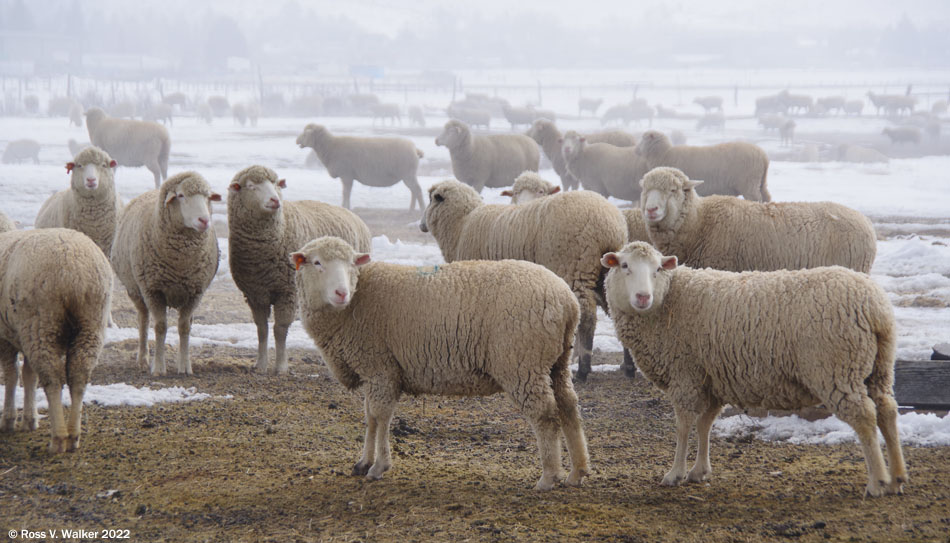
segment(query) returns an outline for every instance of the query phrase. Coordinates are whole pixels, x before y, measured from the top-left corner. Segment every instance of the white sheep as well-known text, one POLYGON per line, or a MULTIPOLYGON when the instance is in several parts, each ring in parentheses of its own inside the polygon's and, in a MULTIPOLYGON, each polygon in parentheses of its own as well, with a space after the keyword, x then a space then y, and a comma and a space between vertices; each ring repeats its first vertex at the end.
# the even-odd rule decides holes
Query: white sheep
POLYGON ((284 201, 280 189, 287 185, 272 169, 256 165, 237 172, 230 185, 227 203, 229 236, 229 264, 233 279, 249 306, 258 332, 258 356, 255 371, 263 373, 268 369, 268 322, 272 304, 274 309, 274 337, 276 348, 276 373, 283 374, 289 371, 286 351, 286 336, 297 311, 293 269, 286 256, 314 238, 331 235, 342 238, 361 251, 369 251, 370 231, 359 217, 343 208, 315 201, 284 201))
POLYGON ((882 134, 886 135, 891 141, 891 143, 905 143, 920 144, 922 138, 922 134, 920 129, 914 126, 900 126, 898 127, 886 127, 882 130, 882 134))
POLYGON ((721 96, 705 96, 694 98, 693 103, 697 104, 703 107, 705 113, 708 115, 711 110, 715 110, 721 113, 722 111, 723 100, 721 96))
POLYGON ((119 218, 111 254, 111 262, 117 276, 124 286, 137 312, 139 336, 137 362, 144 367, 148 361, 148 326, 150 318, 154 319, 155 352, 149 368, 152 375, 165 375, 165 341, 167 329, 167 307, 178 309, 179 354, 177 368, 178 373, 193 374, 189 351, 189 340, 193 314, 218 268, 219 250, 214 229, 211 223, 211 202, 220 201, 221 196, 213 192, 205 179, 196 172, 182 172, 166 180, 159 189, 147 192, 130 201, 119 218))
POLYGON ((341 180, 343 187, 342 205, 345 209, 350 209, 350 196, 354 181, 373 187, 386 187, 402 181, 411 192, 410 210, 424 207, 421 188, 417 178, 418 161, 424 155, 410 140, 402 138, 384 137, 364 137, 334 136, 322 125, 308 124, 295 142, 302 148, 309 147, 315 151, 326 168, 330 176, 341 180))
POLYGON ((801 202, 761 203, 723 196, 700 197, 693 188, 704 182, 691 180, 680 170, 665 167, 652 170, 640 180, 643 190, 640 208, 647 225, 651 242, 664 254, 675 255, 686 265, 732 271, 795 269, 839 265, 868 274, 876 254, 876 239, 871 222, 863 214, 842 205, 830 202, 801 202))
POLYGON ((420 106, 410 106, 408 110, 408 114, 409 120, 411 125, 422 127, 424 128, 426 124, 425 116, 423 110, 420 106))
POLYGON ((676 118, 678 115, 676 111, 672 108, 665 107, 661 104, 658 104, 655 106, 658 119, 659 118, 676 118))
POLYGON ((828 96, 826 97, 818 98, 815 103, 821 107, 826 111, 830 112, 835 109, 839 113, 845 112, 846 99, 842 96, 828 96))
POLYGON ((375 126, 377 119, 384 121, 388 119, 393 126, 397 123, 401 124, 400 108, 398 104, 390 103, 372 104, 369 109, 372 115, 372 121, 375 126))
POLYGON ((261 110, 260 105, 256 102, 248 102, 245 106, 248 119, 252 127, 257 127, 259 119, 261 115, 261 110))
POLYGON ((782 90, 777 95, 784 106, 786 111, 790 114, 794 112, 801 114, 807 113, 813 106, 814 102, 812 97, 807 95, 789 93, 788 90, 782 90))
POLYGON ((173 111, 172 106, 164 103, 158 103, 150 106, 143 115, 143 120, 156 122, 159 121, 163 124, 173 125, 173 111))
POLYGON ((312 241, 290 256, 295 266, 302 322, 334 376, 348 389, 364 388, 367 430, 362 455, 352 472, 377 481, 392 465, 388 432, 397 401, 403 393, 476 396, 505 392, 535 430, 543 472, 534 488, 549 491, 562 476, 559 433, 563 430, 573 467, 564 484, 578 487, 589 472, 587 447, 569 368, 579 308, 569 288, 555 274, 533 263, 510 260, 499 262, 461 262, 438 266, 430 271, 411 266, 369 262, 369 255, 359 253, 339 238, 325 237, 312 241))
POLYGON ((539 171, 540 155, 537 144, 530 138, 524 135, 475 135, 466 124, 456 120, 450 120, 445 124, 443 132, 435 139, 436 145, 447 147, 450 153, 453 173, 458 180, 471 185, 479 194, 485 186, 493 188, 509 186, 518 175, 525 171, 539 171))
POLYGON ((3 164, 19 163, 26 160, 32 160, 34 164, 39 164, 39 157, 40 145, 37 141, 30 139, 17 139, 9 142, 6 147, 0 160, 3 164))
POLYGON ((652 122, 655 112, 653 108, 637 100, 635 100, 629 104, 622 104, 613 106, 606 111, 601 119, 601 125, 603 126, 615 121, 619 121, 625 125, 635 121, 648 120, 650 126, 652 126, 652 122))
POLYGON ((247 122, 247 112, 245 107, 243 103, 237 103, 232 106, 231 110, 233 119, 236 124, 240 124, 243 128, 247 122))
MULTIPOLYGON (((561 180, 563 190, 574 190, 578 188, 579 181, 568 171, 562 150, 563 136, 554 123, 547 119, 536 119, 526 135, 538 143, 561 180)), ((595 143, 602 142, 621 147, 631 147, 636 145, 636 138, 631 134, 621 131, 610 131, 585 135, 588 143, 595 143)))
POLYGON ((83 125, 83 109, 81 104, 73 98, 69 97, 57 97, 51 99, 48 106, 48 115, 53 116, 68 117, 71 123, 81 128, 83 125))
POLYGON ((934 102, 931 107, 931 113, 936 116, 946 115, 948 110, 948 100, 942 99, 934 102))
POLYGON ((863 110, 864 104, 863 100, 856 99, 854 100, 848 100, 844 105, 844 110, 845 114, 849 115, 853 115, 860 116, 863 110))
POLYGON ((676 446, 672 469, 661 479, 664 485, 704 481, 712 472, 709 456, 709 430, 725 403, 744 408, 797 409, 822 404, 850 425, 858 435, 868 468, 867 495, 900 494, 908 479, 897 429, 897 405, 892 394, 896 348, 896 325, 893 310, 885 292, 866 275, 839 267, 787 271, 734 273, 677 266, 676 256, 665 256, 645 242, 634 242, 618 253, 606 253, 601 262, 611 270, 606 279, 606 292, 618 339, 630 350, 639 369, 671 400, 676 418, 676 446), (695 424, 699 449, 693 468, 687 473, 688 437, 695 424), (883 434, 891 466, 888 474, 877 436, 877 427, 883 434))
POLYGON ((91 238, 105 254, 110 254, 117 222, 122 206, 115 187, 114 174, 116 163, 108 154, 96 147, 87 147, 75 155, 72 161, 66 164, 67 173, 70 174, 70 188, 55 193, 44 202, 38 213, 34 224, 35 228, 50 228, 55 227, 68 228, 82 232, 91 238))
POLYGON ((527 171, 517 177, 514 182, 511 189, 502 191, 501 196, 511 197, 513 204, 524 204, 539 198, 555 194, 560 192, 561 188, 545 180, 539 176, 537 172, 527 171))
POLYGON ((780 95, 767 95, 765 96, 761 96, 756 99, 756 105, 754 114, 757 118, 767 114, 786 114, 788 109, 780 95))
POLYGON ((102 349, 113 284, 113 275, 107 258, 89 238, 76 231, 64 229, 23 230, 0 233, 0 358, 5 386, 4 406, 0 424, 0 431, 14 431, 16 412, 14 404, 17 381, 17 352, 24 354, 22 377, 24 393, 23 412, 19 429, 36 430, 38 421, 35 392, 38 381, 47 396, 51 436, 49 451, 55 453, 77 450, 80 443, 83 395, 102 349), (61 399, 63 385, 69 386, 71 402, 67 421, 61 399))
POLYGON ((563 137, 562 151, 567 169, 586 189, 595 191, 605 196, 612 196, 619 199, 637 202, 640 197, 639 179, 649 170, 646 163, 637 153, 635 147, 618 147, 605 143, 588 143, 586 137, 569 130, 563 137))
POLYGON ((580 98, 578 101, 578 116, 582 115, 584 111, 589 111, 592 116, 596 116, 597 111, 603 102, 603 98, 599 98, 595 99, 591 98, 580 98))
POLYGON ((162 97, 162 103, 166 104, 173 107, 178 105, 179 111, 183 109, 187 106, 187 98, 184 93, 179 92, 175 92, 169 94, 162 97))
POLYGON ((206 124, 211 125, 214 117, 213 112, 211 108, 208 104, 203 102, 199 104, 196 108, 196 118, 203 120, 206 124))
POLYGON ((758 117, 758 124, 762 126, 763 130, 767 132, 771 130, 777 131, 785 124, 788 119, 783 115, 768 113, 770 114, 765 114, 758 117))
POLYGON ((462 106, 455 104, 451 104, 446 111, 447 115, 452 119, 460 121, 472 127, 484 127, 486 130, 490 128, 491 115, 489 111, 482 109, 462 106))
POLYGON ((912 113, 917 101, 915 97, 911 96, 899 95, 877 94, 870 90, 867 95, 877 110, 877 114, 881 115, 882 110, 887 114, 898 115, 905 111, 909 114, 912 113))
POLYGON ((224 117, 231 107, 227 97, 217 95, 208 97, 206 103, 211 108, 212 114, 216 117, 224 117))
POLYGON ((523 107, 513 107, 506 103, 502 107, 503 114, 510 124, 512 129, 513 129, 520 125, 530 126, 536 118, 535 112, 531 108, 523 107))
POLYGON ((871 148, 848 144, 842 144, 838 146, 836 156, 837 160, 845 162, 862 163, 885 163, 889 162, 889 158, 878 150, 871 148))
POLYGON ((519 205, 486 205, 472 188, 457 181, 451 180, 434 184, 429 190, 430 200, 420 224, 422 232, 432 231, 446 262, 474 259, 498 260, 505 259, 523 259, 543 265, 561 277, 571 288, 580 303, 581 316, 577 336, 577 352, 579 360, 578 379, 584 381, 590 371, 590 362, 596 318, 596 306, 602 299, 600 288, 602 270, 599 265, 600 247, 622 247, 626 238, 626 225, 618 209, 600 196, 588 191, 575 191, 557 194, 519 205))
POLYGON ((153 175, 156 188, 160 186, 161 181, 167 178, 168 162, 171 144, 167 128, 154 122, 119 119, 109 117, 100 108, 90 108, 86 113, 86 121, 91 143, 105 151, 116 160, 119 165, 132 167, 145 166, 153 175))
POLYGON ((696 130, 702 130, 706 129, 723 131, 725 127, 725 116, 721 113, 714 113, 705 115, 698 120, 696 126, 696 130))
POLYGON ((796 126, 795 121, 791 119, 787 119, 779 128, 779 133, 782 145, 787 146, 791 144, 794 137, 794 133, 796 126))
POLYGON ((651 130, 643 134, 636 148, 647 164, 647 170, 661 166, 674 167, 684 171, 691 179, 700 179, 705 182, 699 190, 702 195, 717 194, 741 196, 748 200, 761 201, 771 201, 771 196, 767 188, 768 157, 764 151, 756 145, 744 142, 731 142, 708 146, 673 146, 667 136, 657 131, 651 130))

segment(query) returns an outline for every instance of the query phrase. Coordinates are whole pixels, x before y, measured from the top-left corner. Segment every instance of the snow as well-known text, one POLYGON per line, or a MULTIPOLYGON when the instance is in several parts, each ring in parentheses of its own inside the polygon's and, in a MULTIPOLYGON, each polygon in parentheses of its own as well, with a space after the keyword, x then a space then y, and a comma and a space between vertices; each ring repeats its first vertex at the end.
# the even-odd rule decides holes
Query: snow
MULTIPOLYGON (((124 383, 113 383, 105 385, 88 385, 83 398, 83 404, 94 404, 106 407, 126 406, 139 407, 150 407, 160 403, 178 403, 212 399, 230 399, 231 395, 221 396, 215 396, 205 393, 198 392, 194 386, 186 388, 178 386, 154 388, 144 387, 137 387, 124 383)), ((36 398, 37 409, 48 409, 48 404, 46 394, 42 387, 37 387, 36 398)), ((15 404, 17 409, 23 409, 23 387, 18 387, 15 394, 15 404)), ((71 398, 68 391, 68 387, 64 387, 62 397, 63 405, 71 405, 71 398)), ((6 392, 0 388, 0 404, 6 392)))

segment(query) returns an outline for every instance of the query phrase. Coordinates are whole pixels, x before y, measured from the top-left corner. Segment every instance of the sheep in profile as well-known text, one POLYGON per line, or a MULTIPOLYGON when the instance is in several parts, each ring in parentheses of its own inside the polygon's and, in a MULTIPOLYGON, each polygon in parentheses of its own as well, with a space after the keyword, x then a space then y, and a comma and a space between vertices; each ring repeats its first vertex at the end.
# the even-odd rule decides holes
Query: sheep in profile
POLYGON ((706 114, 698 120, 696 126, 696 130, 704 130, 706 129, 722 131, 725 127, 725 116, 721 113, 706 114))
POLYGON ((857 99, 853 100, 848 100, 844 105, 843 109, 846 115, 851 115, 860 116, 863 110, 864 104, 863 100, 857 99))
POLYGON ((487 130, 490 126, 491 116, 490 112, 486 110, 478 108, 467 107, 455 104, 451 104, 446 111, 447 115, 452 119, 460 121, 472 127, 483 127, 487 130))
POLYGON ((948 101, 943 99, 935 101, 932 105, 931 110, 931 114, 938 116, 947 114, 948 108, 948 101))
POLYGON ((643 134, 636 148, 638 153, 646 162, 647 171, 656 167, 663 166, 678 168, 691 178, 705 180, 698 192, 703 195, 716 194, 742 196, 747 200, 762 201, 770 201, 771 197, 767 188, 768 156, 759 146, 744 142, 731 142, 708 146, 673 146, 668 137, 658 131, 650 130, 643 134))
POLYGON ((214 116, 211 107, 206 103, 201 103, 196 107, 196 111, 195 113, 197 118, 203 120, 206 124, 211 125, 213 121, 214 116))
POLYGON ((665 256, 645 242, 633 242, 619 252, 604 254, 602 264, 611 270, 606 279, 606 295, 618 338, 631 352, 639 369, 672 401, 676 420, 676 446, 672 469, 662 478, 662 485, 704 481, 712 472, 709 456, 709 430, 725 403, 744 408, 797 409, 822 403, 854 429, 861 444, 869 474, 865 495, 901 494, 907 475, 897 428, 897 407, 893 392, 896 328, 893 310, 885 292, 869 276, 839 267, 787 271, 734 273, 677 266, 676 256, 665 256), (699 449, 694 466, 687 472, 688 437, 695 424, 699 449), (877 437, 878 427, 884 437, 891 467, 888 473, 877 437))
POLYGON ((143 115, 143 120, 157 122, 159 121, 163 124, 173 125, 173 119, 172 106, 164 103, 159 103, 150 106, 143 115))
POLYGON ((215 117, 224 117, 231 107, 227 97, 217 95, 208 97, 206 102, 211 109, 212 113, 215 117))
POLYGON ((413 266, 369 262, 369 255, 358 253, 341 238, 324 237, 311 241, 292 255, 302 322, 334 376, 349 390, 363 386, 367 428, 362 455, 352 472, 377 481, 392 465, 389 441, 389 426, 398 400, 403 393, 476 396, 505 392, 535 430, 543 471, 535 489, 550 490, 562 476, 559 434, 563 431, 573 467, 564 484, 578 487, 588 473, 588 451, 569 370, 573 341, 579 315, 578 303, 562 279, 539 265, 521 261, 449 263, 426 273, 413 266))
POLYGON ((35 164, 39 164, 39 158, 40 144, 34 140, 30 139, 17 139, 9 142, 6 147, 0 160, 3 164, 19 163, 26 160, 31 160, 35 164))
POLYGON ((243 128, 247 122, 247 112, 243 103, 235 103, 231 109, 233 118, 236 124, 240 124, 243 128))
POLYGON ((768 114, 786 114, 788 109, 780 95, 766 95, 766 96, 757 97, 754 115, 758 117, 768 114))
POLYGON ((345 209, 350 209, 350 197, 354 181, 373 187, 386 187, 402 181, 411 192, 410 210, 415 209, 417 202, 420 210, 424 207, 421 188, 416 175, 419 159, 424 155, 410 140, 402 138, 384 137, 364 137, 334 136, 322 125, 308 124, 295 142, 302 148, 310 147, 314 150, 326 168, 330 176, 341 180, 343 187, 342 205, 345 209))
POLYGON ((788 119, 783 115, 771 114, 766 114, 758 117, 758 124, 762 126, 763 130, 767 132, 773 130, 777 131, 785 124, 788 119))
POLYGON ((635 147, 618 147, 605 143, 587 143, 586 138, 573 131, 568 131, 563 138, 562 150, 567 169, 586 188, 607 196, 635 202, 640 198, 639 180, 648 170, 646 162, 637 153, 635 147))
POLYGON ((166 128, 154 122, 111 118, 98 108, 91 108, 86 113, 87 130, 92 144, 102 149, 117 161, 118 165, 133 167, 144 166, 153 173, 156 189, 160 186, 161 181, 167 178, 168 161, 170 150, 170 138, 166 128))
POLYGON ((842 96, 829 96, 816 99, 816 104, 822 107, 825 111, 830 112, 834 110, 839 114, 845 111, 846 99, 842 96))
POLYGON ((526 171, 516 178, 511 189, 502 191, 501 196, 512 197, 512 204, 524 204, 542 197, 552 195, 559 192, 561 188, 541 178, 536 172, 526 171))
POLYGON ((902 126, 898 127, 887 127, 882 130, 882 134, 887 135, 892 144, 901 143, 905 143, 920 144, 922 137, 920 129, 914 126, 902 126))
POLYGON ((661 104, 656 105, 657 118, 675 118, 678 116, 676 111, 672 108, 665 107, 661 104))
POLYGON ((70 97, 58 97, 50 100, 48 111, 49 116, 64 116, 69 118, 71 124, 79 127, 83 127, 83 107, 78 101, 70 97))
POLYGON ((578 116, 581 116, 585 111, 589 111, 592 116, 596 116, 597 111, 603 102, 602 98, 595 99, 589 98, 580 98, 578 101, 578 116))
POLYGON ((723 99, 719 96, 706 96, 702 97, 696 97, 692 102, 703 107, 705 113, 708 115, 711 110, 722 112, 723 99))
POLYGON ((286 349, 287 332, 296 314, 296 296, 294 286, 294 270, 286 256, 313 239, 322 236, 339 236, 363 253, 370 248, 370 231, 359 217, 343 208, 315 201, 284 201, 280 190, 287 185, 274 171, 263 166, 254 165, 237 172, 230 185, 227 203, 229 236, 229 263, 233 279, 249 306, 258 332, 258 355, 254 371, 265 373, 268 367, 268 322, 272 305, 274 309, 273 331, 276 349, 275 373, 284 374, 289 371, 286 349))
POLYGON ((443 132, 435 139, 435 144, 449 149, 454 174, 457 179, 472 186, 479 194, 485 186, 493 188, 509 186, 518 175, 525 171, 539 171, 540 155, 536 142, 525 135, 475 135, 467 125, 457 120, 450 120, 445 124, 443 132))
POLYGON ((779 133, 782 145, 785 146, 791 145, 792 141, 794 137, 794 133, 796 126, 795 121, 791 119, 787 119, 779 128, 779 133))
POLYGON ((777 94, 779 99, 784 106, 786 111, 790 114, 795 113, 804 114, 812 109, 814 102, 812 96, 797 94, 791 94, 786 89, 777 94))
POLYGON ((161 102, 172 107, 178 106, 179 111, 183 109, 187 106, 187 98, 184 93, 179 92, 175 92, 164 96, 161 102))
POLYGON ((117 276, 124 286, 137 311, 139 336, 137 360, 140 365, 146 365, 148 357, 147 330, 150 318, 154 319, 155 352, 149 368, 152 375, 166 375, 165 344, 167 328, 167 307, 178 309, 179 354, 177 368, 178 373, 193 374, 189 352, 189 340, 193 314, 218 268, 219 250, 214 229, 211 223, 211 202, 221 200, 221 196, 213 192, 205 179, 195 172, 182 172, 166 180, 159 189, 147 192, 130 201, 119 219, 111 254, 111 262, 117 276))
POLYGON ((408 110, 408 114, 409 120, 411 125, 425 128, 426 122, 424 113, 421 107, 417 106, 410 106, 408 110))
POLYGON ((372 104, 369 108, 372 115, 372 121, 374 125, 378 119, 384 122, 388 119, 393 126, 397 123, 401 124, 400 108, 398 104, 390 103, 372 104))
POLYGON ((640 180, 643 190, 640 208, 647 225, 651 242, 663 253, 677 256, 683 263, 692 267, 707 267, 730 271, 766 271, 840 265, 868 274, 876 254, 876 238, 870 221, 863 214, 842 205, 830 202, 798 202, 762 203, 715 195, 701 198, 693 189, 704 181, 692 181, 678 169, 662 167, 652 170, 640 180))
POLYGON ((618 209, 600 196, 588 191, 573 191, 540 198, 526 204, 514 205, 486 205, 472 188, 454 180, 434 184, 429 190, 430 200, 420 224, 422 232, 432 231, 446 262, 475 259, 499 260, 506 259, 528 260, 545 266, 564 280, 571 288, 580 303, 581 316, 577 334, 579 366, 577 378, 583 382, 590 371, 590 362, 596 319, 596 305, 603 299, 600 290, 601 273, 598 252, 602 247, 620 247, 625 243, 626 225, 618 209))
POLYGON ((91 239, 78 232, 66 229, 43 229, 39 230, 11 231, 0 234, 0 359, 5 387, 3 414, 0 418, 0 431, 14 431, 16 417, 15 396, 17 381, 17 352, 24 354, 22 377, 24 392, 23 412, 19 428, 27 431, 36 429, 38 421, 35 392, 38 381, 44 389, 49 405, 48 411, 51 433, 49 452, 56 453, 76 450, 80 443, 83 395, 102 349, 113 284, 113 275, 107 258, 91 239), (61 398, 63 385, 70 387, 71 407, 66 418, 61 398), (50 266, 51 262, 68 266, 68 273, 60 266, 50 266))
POLYGON ((531 108, 513 107, 506 103, 502 105, 502 110, 505 117, 511 125, 511 128, 514 129, 519 125, 531 126, 536 117, 534 112, 531 108))
MULTIPOLYGON (((545 155, 551 163, 553 168, 560 178, 564 191, 578 189, 579 181, 568 171, 562 150, 563 136, 554 123, 547 119, 536 119, 526 135, 540 145, 545 155)), ((636 145, 636 138, 631 134, 621 131, 611 131, 591 134, 586 135, 587 141, 591 143, 603 142, 620 147, 631 147, 636 145)))

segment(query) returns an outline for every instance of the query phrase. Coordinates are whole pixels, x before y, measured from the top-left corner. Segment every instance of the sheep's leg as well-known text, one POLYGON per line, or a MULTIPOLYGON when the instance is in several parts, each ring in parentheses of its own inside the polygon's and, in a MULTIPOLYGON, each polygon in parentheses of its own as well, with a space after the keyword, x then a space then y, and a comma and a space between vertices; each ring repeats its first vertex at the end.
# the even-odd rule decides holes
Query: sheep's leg
POLYGON ((481 194, 481 193, 484 188, 486 182, 483 179, 482 181, 478 181, 473 184, 472 186, 475 191, 479 194, 481 194))
POLYGON ((686 464, 687 450, 690 431, 693 425, 696 415, 680 407, 674 405, 674 409, 676 420, 676 445, 673 466, 671 470, 662 479, 661 484, 667 486, 676 486, 683 482, 687 473, 686 464))
POLYGON ((565 360, 562 365, 555 368, 552 373, 552 386, 560 420, 561 428, 564 434, 571 461, 571 471, 564 483, 569 486, 579 486, 582 482, 584 477, 590 473, 589 466, 589 457, 586 438, 583 429, 577 403, 577 397, 572 384, 570 371, 565 360))
POLYGON ((417 179, 414 175, 412 178, 404 180, 404 184, 408 187, 411 193, 410 211, 414 210, 417 202, 420 210, 423 210, 425 206, 423 200, 422 191, 417 179))
POLYGON ((637 369, 632 356, 628 349, 624 348, 623 351, 623 361, 620 368, 623 372, 625 376, 632 379, 636 377, 637 369))
POLYGON ((148 345, 147 340, 149 320, 149 310, 143 298, 136 293, 129 292, 129 296, 137 311, 139 339, 138 346, 137 363, 144 369, 148 370, 148 345))
POLYGON ((687 475, 687 480, 691 482, 701 482, 707 478, 712 472, 709 456, 709 439, 711 427, 722 407, 718 405, 711 405, 707 409, 698 419, 696 424, 697 434, 697 455, 695 463, 693 467, 687 475))
POLYGON ((888 455, 888 462, 890 470, 890 482, 887 488, 887 494, 903 494, 903 484, 908 481, 907 471, 900 443, 896 420, 898 414, 896 401, 889 393, 878 397, 873 397, 877 410, 877 424, 883 434, 888 455))
POLYGON ((851 426, 857 433, 866 462, 869 480, 866 490, 866 495, 877 497, 884 495, 890 485, 890 481, 886 470, 883 456, 877 436, 877 421, 878 417, 874 403, 866 393, 852 393, 846 395, 842 394, 825 405, 837 406, 834 411, 837 416, 851 426))
POLYGON ((24 392, 24 400, 22 417, 19 428, 20 430, 29 431, 35 430, 38 426, 38 422, 39 418, 36 403, 36 392, 38 381, 38 377, 28 359, 24 355, 24 360, 21 379, 24 392))
POLYGON ((514 403, 529 421, 536 435, 542 467, 542 474, 534 489, 544 491, 552 489, 557 481, 562 478, 561 465, 561 451, 559 437, 560 414, 551 381, 547 375, 530 375, 527 382, 517 380, 506 385, 505 389, 514 403))
POLYGON ((341 178, 343 194, 342 192, 342 206, 346 209, 350 209, 350 197, 353 186, 354 179, 341 178))
POLYGON ((153 163, 146 165, 147 169, 153 174, 154 178, 155 188, 159 188, 161 184, 161 167, 156 163, 153 163))
POLYGON ((275 372, 278 374, 287 374, 289 371, 288 358, 286 350, 286 341, 290 325, 292 324, 296 313, 296 307, 293 300, 285 300, 274 305, 274 336, 276 352, 276 359, 275 372))
POLYGON ((64 418, 64 411, 62 403, 62 383, 56 382, 51 382, 43 387, 47 396, 48 406, 48 417, 50 422, 51 432, 51 439, 49 447, 50 453, 61 453, 67 451, 69 439, 64 418))
POLYGON ((270 314, 270 304, 263 305, 250 305, 252 313, 253 319, 257 328, 258 336, 258 356, 254 371, 260 373, 266 372, 268 364, 268 321, 270 314))
POLYGON ((399 382, 395 379, 389 379, 380 383, 371 383, 367 388, 367 399, 370 416, 375 419, 376 427, 376 458, 366 475, 367 480, 380 480, 384 473, 390 469, 392 464, 390 442, 390 426, 394 411, 395 405, 399 398, 399 392, 394 383, 399 382))
POLYGON ((364 398, 364 410, 366 429, 362 454, 360 460, 353 466, 352 475, 365 476, 374 462, 376 449, 377 420, 372 414, 370 409, 368 396, 364 398))
POLYGON ((593 339, 596 322, 596 305, 591 297, 585 293, 578 296, 581 307, 581 313, 576 336, 577 341, 578 363, 578 369, 576 375, 577 382, 585 382, 591 370, 591 360, 593 345, 593 339))
POLYGON ((163 376, 166 374, 165 351, 165 343, 167 332, 167 308, 164 301, 153 295, 148 298, 146 302, 149 308, 150 313, 155 322, 154 326, 155 340, 155 352, 150 369, 153 376, 163 376))
POLYGON ((78 449, 81 435, 81 418, 83 406, 83 397, 92 371, 102 350, 103 340, 103 335, 100 331, 101 322, 83 322, 81 331, 76 336, 66 353, 67 383, 69 387, 71 402, 67 424, 67 440, 65 444, 66 451, 72 451, 78 449))
POLYGON ((10 432, 14 430, 16 418, 15 400, 16 386, 18 381, 16 359, 17 352, 12 345, 4 341, 0 341, 0 366, 2 369, 5 387, 4 405, 2 415, 0 418, 0 431, 5 432, 10 432))
POLYGON ((190 349, 189 347, 193 313, 197 304, 197 299, 194 304, 183 307, 179 310, 178 324, 179 338, 179 352, 177 370, 179 374, 193 375, 193 372, 190 357, 190 349))

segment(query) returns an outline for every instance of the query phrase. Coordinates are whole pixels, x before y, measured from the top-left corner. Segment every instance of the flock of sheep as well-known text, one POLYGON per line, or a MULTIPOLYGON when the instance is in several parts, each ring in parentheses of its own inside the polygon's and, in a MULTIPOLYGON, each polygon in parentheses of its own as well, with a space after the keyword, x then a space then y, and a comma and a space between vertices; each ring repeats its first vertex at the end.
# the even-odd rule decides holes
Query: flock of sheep
MULTIPOLYGON (((702 481, 710 475, 709 430, 724 405, 792 409, 823 403, 856 430, 868 466, 867 495, 900 494, 907 475, 897 435, 893 380, 896 326, 889 300, 867 276, 877 250, 870 220, 839 203, 773 203, 767 187, 768 158, 758 146, 737 141, 704 147, 676 145, 664 134, 650 129, 638 138, 621 131, 582 135, 559 131, 553 119, 499 104, 528 134, 478 134, 462 119, 448 120, 435 143, 448 148, 455 178, 430 186, 426 205, 415 173, 422 153, 406 138, 334 136, 322 125, 307 124, 296 143, 313 149, 330 174, 343 182, 343 208, 315 201, 284 201, 285 182, 270 168, 254 164, 236 173, 227 189, 230 272, 250 307, 258 332, 257 371, 268 372, 268 320, 274 307, 275 373, 287 373, 287 329, 298 314, 330 370, 343 386, 365 392, 365 447, 352 472, 377 480, 392 466, 388 429, 401 394, 485 395, 504 391, 535 430, 543 469, 537 489, 580 485, 590 471, 588 449, 569 367, 576 357, 578 382, 589 375, 597 306, 606 309, 626 350, 623 368, 631 375, 638 367, 672 402, 676 417, 676 451, 663 485, 702 481), (375 187, 404 182, 411 192, 410 209, 424 209, 420 228, 434 237, 447 264, 428 268, 370 262, 370 228, 347 208, 354 181, 375 187), (507 187, 513 204, 484 204, 479 193, 486 187, 507 187), (537 176, 542 151, 560 176, 560 188, 537 176), (686 445, 693 425, 698 434, 698 455, 693 469, 686 471, 686 445), (561 474, 561 432, 570 454, 571 473, 561 474), (637 207, 620 211, 606 196, 635 202, 637 207), (876 435, 880 427, 889 457, 886 465, 876 435)), ((114 273, 126 290, 138 314, 138 363, 155 375, 165 375, 166 308, 178 309, 180 342, 177 372, 192 375, 188 346, 192 315, 216 273, 220 255, 211 216, 211 202, 223 200, 196 171, 167 176, 169 132, 154 122, 117 119, 94 107, 85 113, 92 145, 78 151, 66 166, 72 183, 43 204, 33 230, 17 230, 8 220, 0 223, 0 355, 6 391, 0 430, 15 428, 16 353, 23 353, 24 405, 20 428, 37 428, 35 389, 39 382, 50 400, 51 452, 69 451, 79 447, 82 394, 104 344, 114 273), (156 188, 122 206, 115 192, 116 166, 146 166, 155 176, 156 188), (68 384, 73 404, 66 423, 58 397, 68 384), (146 329, 154 320, 155 352, 149 358, 146 329), (48 263, 67 263, 69 274, 48 263)), ((579 110, 595 112, 601 104, 581 101, 579 110)), ((721 99, 697 102, 721 110, 721 99)))

